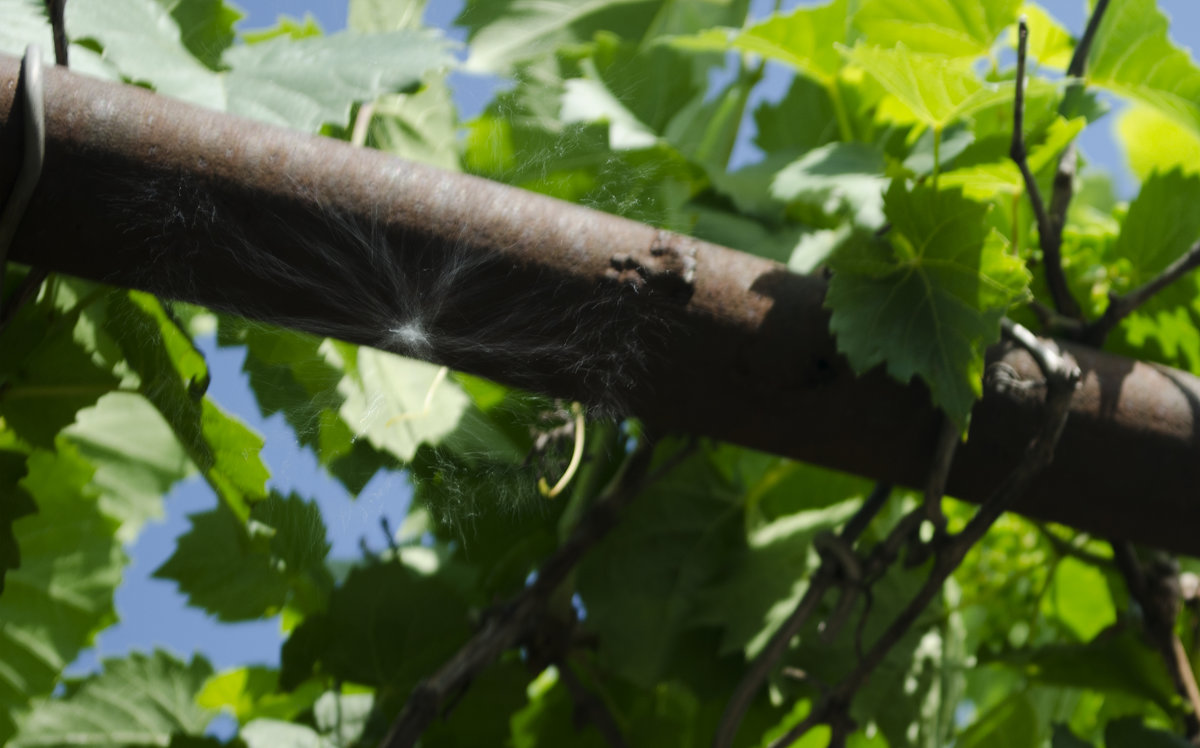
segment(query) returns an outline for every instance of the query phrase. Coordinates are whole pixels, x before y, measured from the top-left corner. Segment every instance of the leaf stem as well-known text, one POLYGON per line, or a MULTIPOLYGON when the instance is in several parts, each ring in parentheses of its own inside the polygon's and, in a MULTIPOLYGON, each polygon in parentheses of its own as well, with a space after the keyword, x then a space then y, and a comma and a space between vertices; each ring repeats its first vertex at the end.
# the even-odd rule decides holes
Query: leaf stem
POLYGON ((839 128, 839 137, 842 142, 853 142, 855 137, 837 79, 832 76, 826 85, 826 89, 829 95, 834 108, 839 128))
POLYGON ((1004 330, 1028 351, 1040 365, 1047 380, 1047 391, 1040 428, 1027 446, 1021 461, 977 511, 961 532, 943 539, 936 551, 932 569, 922 586, 846 678, 817 702, 804 720, 771 744, 769 748, 784 748, 819 724, 839 725, 846 720, 849 706, 856 692, 884 659, 893 646, 905 636, 927 606, 941 590, 946 580, 961 563, 967 553, 986 533, 994 523, 1026 490, 1036 476, 1053 460, 1054 450, 1070 412, 1070 404, 1081 375, 1079 369, 1070 357, 1061 355, 1024 328, 1004 319, 1004 330))
POLYGON ((1056 311, 1071 318, 1080 318, 1080 310, 1069 290, 1062 267, 1061 252, 1061 215, 1057 223, 1047 210, 1034 176, 1028 164, 1024 136, 1024 106, 1028 29, 1026 20, 1023 15, 1018 22, 1017 70, 1015 83, 1014 116, 1010 156, 1020 170, 1037 223, 1047 283, 1056 311))
POLYGON ((1200 267, 1200 240, 1198 240, 1182 255, 1156 277, 1142 286, 1124 295, 1110 294, 1108 306, 1102 316, 1084 327, 1081 337, 1085 342, 1098 346, 1102 345, 1110 332, 1127 316, 1151 299, 1155 295, 1195 268, 1200 267))

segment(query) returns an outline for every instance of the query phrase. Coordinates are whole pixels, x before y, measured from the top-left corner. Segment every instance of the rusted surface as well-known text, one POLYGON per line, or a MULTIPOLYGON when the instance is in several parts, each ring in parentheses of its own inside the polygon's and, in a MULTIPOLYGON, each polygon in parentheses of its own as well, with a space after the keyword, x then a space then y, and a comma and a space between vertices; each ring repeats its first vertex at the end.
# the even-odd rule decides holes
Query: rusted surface
MULTIPOLYGON (((139 288, 366 344, 391 347, 498 380, 627 410, 660 427, 696 433, 902 484, 921 484, 939 423, 923 387, 898 385, 879 371, 855 379, 828 336, 823 281, 791 274, 775 263, 480 179, 407 163, 389 156, 189 107, 135 88, 109 85, 53 69, 46 74, 48 134, 46 170, 11 252, 14 259, 119 285, 139 288), (252 245, 301 273, 329 275, 325 262, 297 249, 299 238, 330 232, 329 215, 344 223, 379 227, 401 266, 415 271, 444 262, 465 268, 454 293, 447 293, 426 345, 398 329, 385 338, 367 310, 355 310, 359 280, 337 293, 311 294, 252 269, 236 247, 252 245), (567 356, 597 356, 585 367, 567 356)), ((1200 381, 1187 374, 1081 348, 1071 348, 1085 374, 1055 461, 1019 508, 1028 515, 1189 553, 1200 553, 1200 432, 1200 381)), ((1037 422, 1040 372, 1026 354, 999 347, 991 355, 1034 384, 991 393, 976 407, 970 440, 959 452, 948 486, 954 496, 984 499, 1015 462, 1037 422)), ((19 160, 19 128, 10 126, 17 61, 0 56, 0 191, 7 191, 19 160)), ((346 278, 372 272, 347 254, 346 278)))

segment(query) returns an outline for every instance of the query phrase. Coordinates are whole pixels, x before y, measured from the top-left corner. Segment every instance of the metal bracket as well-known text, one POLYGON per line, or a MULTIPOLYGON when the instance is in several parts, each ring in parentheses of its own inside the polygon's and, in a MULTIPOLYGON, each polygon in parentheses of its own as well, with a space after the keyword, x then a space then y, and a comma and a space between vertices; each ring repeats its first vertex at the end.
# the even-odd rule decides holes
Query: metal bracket
POLYGON ((0 214, 0 300, 2 300, 4 271, 9 248, 42 172, 45 152, 45 113, 42 56, 39 46, 31 44, 27 48, 22 64, 19 85, 23 94, 24 110, 24 129, 23 162, 12 191, 0 214))

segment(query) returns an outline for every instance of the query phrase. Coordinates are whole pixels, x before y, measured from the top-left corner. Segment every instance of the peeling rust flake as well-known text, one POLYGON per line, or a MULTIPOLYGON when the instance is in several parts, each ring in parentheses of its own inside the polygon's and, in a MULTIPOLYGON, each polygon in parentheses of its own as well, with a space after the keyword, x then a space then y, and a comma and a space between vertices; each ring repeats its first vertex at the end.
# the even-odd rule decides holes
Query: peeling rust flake
POLYGON ((612 254, 606 276, 641 293, 649 293, 685 305, 693 296, 696 265, 696 252, 694 247, 679 247, 681 237, 670 232, 659 230, 651 247, 627 253, 612 254))

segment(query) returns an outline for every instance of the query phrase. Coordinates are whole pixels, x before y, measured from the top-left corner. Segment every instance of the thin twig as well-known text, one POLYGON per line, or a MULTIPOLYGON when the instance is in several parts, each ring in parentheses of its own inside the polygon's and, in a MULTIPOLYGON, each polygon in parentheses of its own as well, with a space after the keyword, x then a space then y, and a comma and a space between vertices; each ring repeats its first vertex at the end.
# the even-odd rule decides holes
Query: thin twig
MULTIPOLYGON (((1113 559, 1088 550, 1073 544, 1055 533, 1044 524, 1038 521, 1035 526, 1059 556, 1070 557, 1091 565, 1103 568, 1111 568, 1113 564, 1113 559)), ((1075 537, 1085 537, 1080 534, 1075 537)))
POLYGON ((1077 44, 1067 70, 1067 76, 1074 78, 1082 78, 1085 71, 1087 58, 1090 52, 1091 46, 1104 14, 1109 4, 1109 0, 1098 0, 1087 24, 1083 35, 1077 44))
MULTIPOLYGON (((824 560, 833 556, 823 556, 821 564, 811 578, 807 589, 793 611, 754 660, 727 703, 713 741, 713 748, 728 748, 732 746, 743 718, 768 676, 786 652, 791 641, 809 619, 820 603, 824 595, 837 579, 838 564, 824 560)), ((835 541, 845 547, 852 546, 886 502, 891 492, 891 484, 879 483, 843 528, 835 541)))
MULTIPOLYGON (((1077 144, 1073 141, 1066 146, 1057 163, 1053 181, 1048 220, 1049 235, 1042 235, 1043 252, 1048 264, 1050 255, 1046 247, 1052 247, 1054 255, 1061 263, 1061 253, 1062 234, 1070 204, 1073 198, 1075 177, 1078 166, 1077 144)), ((1073 114, 1084 89, 1083 78, 1089 53, 1095 36, 1109 4, 1109 0, 1099 0, 1093 10, 1083 35, 1077 44, 1068 67, 1067 75, 1072 81, 1067 90, 1059 109, 1060 114, 1073 114)), ((1079 320, 1083 318, 1076 301, 1067 293, 1068 307, 1058 307, 1059 312, 1072 319, 1079 320)), ((1047 276, 1049 281, 1051 271, 1047 267, 1047 276)), ((1056 271, 1061 273, 1061 264, 1056 271)))
POLYGON ((1034 176, 1028 164, 1024 135, 1025 86, 1028 33, 1026 20, 1023 15, 1018 22, 1017 72, 1015 84, 1014 121, 1009 155, 1020 170, 1037 224, 1047 283, 1056 311, 1074 319, 1080 316, 1080 310, 1068 288, 1062 266, 1061 253, 1061 221, 1056 225, 1053 219, 1053 211, 1048 213, 1034 176))
POLYGON ((1110 294, 1108 306, 1102 316, 1085 327, 1082 336, 1083 341, 1096 346, 1102 345, 1108 335, 1123 319, 1149 300, 1155 295, 1195 268, 1200 267, 1200 241, 1196 241, 1186 252, 1154 278, 1142 286, 1123 295, 1110 294))
POLYGON ((1047 344, 1035 338, 1023 327, 1009 323, 1004 326, 1020 344, 1033 343, 1030 352, 1039 363, 1052 365, 1043 369, 1047 382, 1044 416, 1038 431, 1030 442, 1021 461, 987 501, 980 507, 964 529, 940 545, 931 570, 923 585, 870 649, 859 661, 851 673, 819 701, 804 720, 771 744, 771 748, 780 748, 789 745, 817 725, 840 719, 848 708, 856 692, 894 646, 904 637, 926 607, 940 592, 946 580, 961 563, 972 546, 982 538, 994 523, 1026 490, 1035 477, 1052 461, 1055 447, 1066 423, 1071 401, 1080 377, 1080 371, 1071 359, 1060 355, 1047 344))
POLYGON ((1194 743, 1200 738, 1200 693, 1185 650, 1174 628, 1181 604, 1177 567, 1173 566, 1161 575, 1171 579, 1148 579, 1131 543, 1123 540, 1113 540, 1111 543, 1117 568, 1121 571, 1131 596, 1137 603, 1143 613, 1143 627, 1162 657, 1177 693, 1189 707, 1184 714, 1184 730, 1186 739, 1194 743))
POLYGON ((653 439, 645 439, 630 456, 612 488, 585 514, 568 539, 539 569, 536 579, 496 613, 433 675, 417 685, 381 744, 381 748, 411 748, 431 722, 437 717, 448 698, 466 688, 475 676, 504 652, 519 643, 532 632, 550 597, 566 579, 586 552, 615 526, 620 512, 646 487, 672 468, 691 451, 691 447, 682 450, 651 473, 650 466, 654 443, 653 439))
POLYGON ((945 493, 945 488, 956 450, 960 440, 960 433, 952 420, 943 415, 924 496, 924 501, 927 519, 933 522, 938 532, 945 530, 946 519, 941 507, 941 500, 945 493))
POLYGON ((63 67, 68 67, 68 42, 65 27, 65 10, 66 0, 45 0, 46 7, 50 18, 52 28, 56 65, 63 67))

